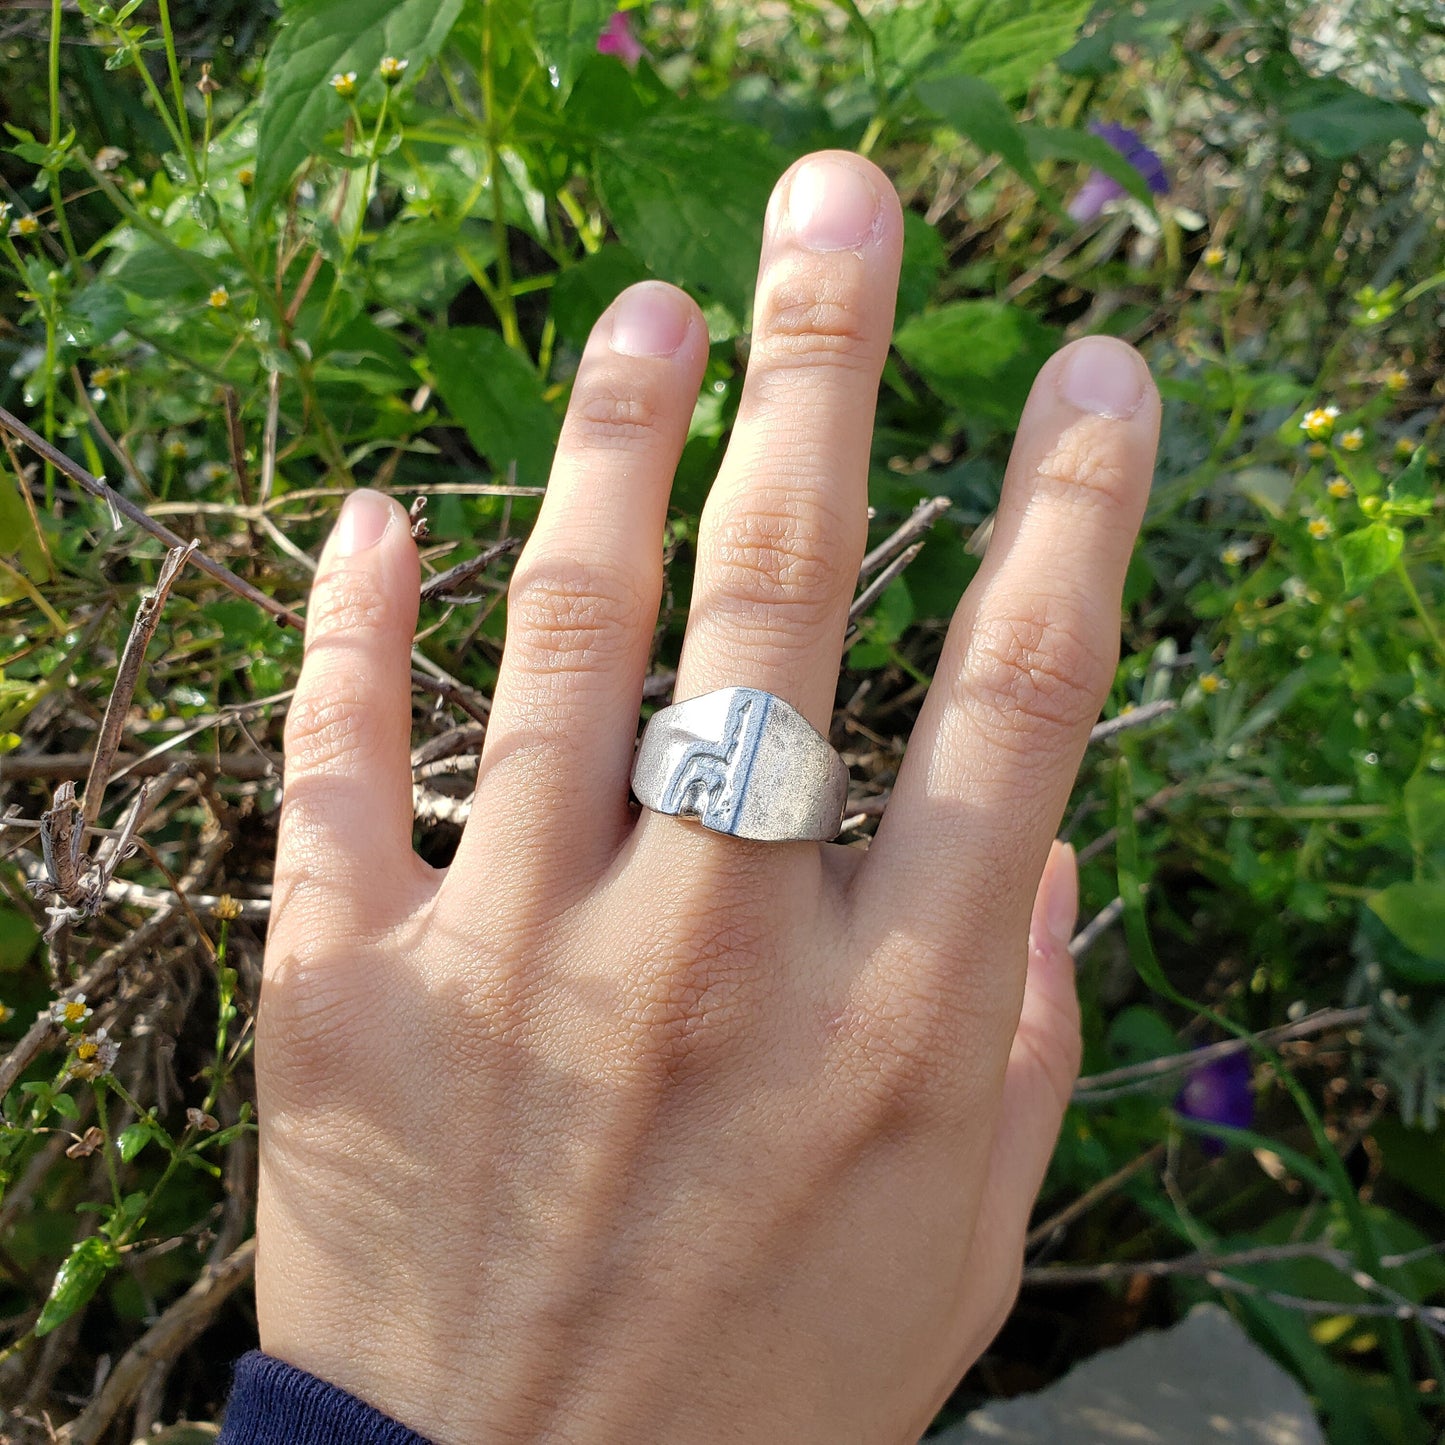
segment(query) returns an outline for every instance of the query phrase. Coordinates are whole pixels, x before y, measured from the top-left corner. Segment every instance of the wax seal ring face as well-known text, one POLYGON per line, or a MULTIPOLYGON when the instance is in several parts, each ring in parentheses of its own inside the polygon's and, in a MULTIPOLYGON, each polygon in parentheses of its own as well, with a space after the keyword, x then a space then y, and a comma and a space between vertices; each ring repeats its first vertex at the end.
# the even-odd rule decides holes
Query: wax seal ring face
POLYGON ((646 726, 634 766, 631 788, 640 803, 651 810, 694 820, 712 831, 762 841, 828 841, 839 832, 847 796, 848 772, 837 752, 790 704, 769 692, 734 686, 675 704, 656 713, 646 726))

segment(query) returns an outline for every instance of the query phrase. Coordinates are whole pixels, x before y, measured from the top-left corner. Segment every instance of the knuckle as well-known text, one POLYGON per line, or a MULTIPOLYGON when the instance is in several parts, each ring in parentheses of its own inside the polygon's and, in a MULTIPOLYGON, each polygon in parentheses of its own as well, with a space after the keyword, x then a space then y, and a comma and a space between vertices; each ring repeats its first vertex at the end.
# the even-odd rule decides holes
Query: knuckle
POLYGON ((381 631, 397 613, 380 579, 369 567, 343 567, 320 579, 312 591, 307 613, 307 639, 310 646, 320 639, 341 634, 355 634, 381 631))
POLYGON ((712 1062, 732 1053, 757 1005, 758 963, 768 952, 771 932, 765 921, 738 907, 703 907, 657 929, 638 954, 642 961, 629 979, 619 1025, 625 1040, 629 1073, 650 1092, 676 1089, 706 1072, 712 1062))
POLYGON ((1127 507, 1133 491, 1130 472, 1123 463, 1116 436, 1111 434, 1112 429, 1096 420, 1085 420, 1067 428, 1051 450, 1042 458, 1037 470, 1037 481, 1046 489, 1057 492, 1081 505, 1122 511, 1127 507))
POLYGON ((710 597, 726 608, 749 612, 749 630, 776 631, 782 640, 817 630, 831 620, 837 609, 842 551, 839 522, 815 505, 790 506, 782 499, 750 497, 730 515, 720 519, 711 536, 704 557, 710 597))
POLYGON ((1005 743, 1017 732, 1043 728, 1050 732, 1071 733, 1094 722, 1114 664, 1097 640, 1085 634, 1075 610, 1055 599, 1036 596, 1019 606, 979 616, 971 632, 961 674, 962 686, 982 725, 996 729, 996 740, 1005 743))
POLYGON ((304 1107, 344 1071, 344 1053, 360 1019, 361 1003, 356 990, 348 985, 346 968, 339 966, 329 942, 323 946, 301 942, 270 964, 257 1011, 257 1060, 272 1089, 279 1090, 286 1103, 304 1107))
POLYGON ((624 568, 595 561, 585 562, 556 554, 524 560, 509 584, 507 603, 507 649, 509 661, 531 675, 560 673, 572 677, 608 663, 634 647, 637 636, 650 621, 650 607, 637 577, 624 568))
POLYGON ((657 436, 665 416, 658 397, 626 384, 620 378, 603 375, 582 378, 574 392, 568 414, 568 443, 590 450, 631 450, 657 436))
POLYGON ((365 755, 370 745, 370 730, 367 724, 366 702, 358 682, 345 672, 316 681, 298 692, 288 710, 284 731, 284 745, 288 769, 293 773, 335 774, 346 770, 365 755))
POLYGON ((866 317, 861 290, 862 269, 852 257, 853 264, 837 264, 821 270, 814 262, 779 263, 770 280, 761 322, 753 341, 752 356, 767 366, 788 370, 818 366, 862 371, 876 365, 878 347, 866 317))
POLYGON ((853 1001, 838 1021, 855 1105, 875 1132, 890 1132, 906 1126, 918 1126, 934 1116, 945 1117, 948 1101, 957 1095, 961 1077, 968 1075, 968 1065, 959 1052, 960 1010, 944 991, 920 984, 915 987, 886 990, 878 996, 853 1001))

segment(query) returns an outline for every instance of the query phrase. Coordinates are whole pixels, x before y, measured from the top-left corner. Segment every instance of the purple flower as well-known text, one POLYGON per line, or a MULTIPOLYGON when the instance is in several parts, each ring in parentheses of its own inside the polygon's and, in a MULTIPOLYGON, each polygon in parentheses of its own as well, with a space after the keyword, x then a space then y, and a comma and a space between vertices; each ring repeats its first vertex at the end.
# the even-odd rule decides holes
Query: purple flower
MULTIPOLYGON (((1196 1066, 1189 1074, 1176 1102, 1176 1110, 1183 1117, 1234 1128, 1250 1128, 1254 1117, 1254 1098, 1251 1085, 1252 1065, 1248 1053, 1242 1050, 1196 1066)), ((1207 1138, 1201 1142, 1206 1153, 1219 1155, 1225 1147, 1219 1139, 1207 1138)))
MULTIPOLYGON (((1139 172, 1151 192, 1157 195, 1167 194, 1171 186, 1161 158, 1130 128, 1112 123, 1095 123, 1090 126, 1090 131, 1105 141, 1139 172)), ((1068 214, 1080 224, 1097 218, 1107 203, 1126 195, 1125 189, 1117 180, 1101 171, 1093 169, 1067 207, 1068 214)))
POLYGON ((614 11, 597 42, 597 53, 616 55, 630 68, 634 67, 646 52, 640 41, 633 32, 629 16, 624 11, 614 11))

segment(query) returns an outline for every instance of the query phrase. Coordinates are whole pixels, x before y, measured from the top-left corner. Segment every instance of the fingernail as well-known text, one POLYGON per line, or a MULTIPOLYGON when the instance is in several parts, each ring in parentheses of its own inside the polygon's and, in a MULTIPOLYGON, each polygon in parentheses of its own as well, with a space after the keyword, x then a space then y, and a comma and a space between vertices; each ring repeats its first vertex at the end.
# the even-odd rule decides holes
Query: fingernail
POLYGON ((1072 845, 1065 843, 1054 843, 1045 870, 1043 889, 1043 921, 1045 929, 1058 947, 1066 950, 1073 936, 1078 910, 1078 880, 1076 859, 1072 845))
POLYGON ((610 345, 615 352, 631 356, 660 358, 674 354, 686 338, 691 318, 691 309, 684 294, 661 282, 644 282, 630 288, 619 297, 613 309, 610 345))
POLYGON ((341 511, 335 530, 334 549, 337 555, 344 557, 354 555, 375 545, 381 540, 395 514, 395 507, 382 493, 367 489, 359 489, 348 496, 341 511))
POLYGON ((1142 361, 1134 350, 1123 342, 1107 337, 1088 337, 1073 346, 1059 378, 1059 390, 1065 399, 1082 411, 1117 419, 1129 417, 1137 410, 1145 395, 1147 373, 1142 361))
POLYGON ((881 209, 879 193, 865 173, 844 161, 829 157, 812 157, 797 169, 789 182, 787 213, 793 234, 802 244, 819 251, 857 249, 873 237, 881 209))

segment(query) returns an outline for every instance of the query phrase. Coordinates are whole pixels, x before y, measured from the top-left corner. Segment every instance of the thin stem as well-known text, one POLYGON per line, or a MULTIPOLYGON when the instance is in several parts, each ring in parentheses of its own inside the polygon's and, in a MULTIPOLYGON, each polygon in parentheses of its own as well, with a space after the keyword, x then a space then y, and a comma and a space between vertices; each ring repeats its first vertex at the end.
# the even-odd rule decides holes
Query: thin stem
POLYGON ((121 1206, 123 1197, 115 1164, 115 1144, 109 1127, 105 1085, 97 1079, 93 1084, 98 1123, 103 1137, 102 1150, 104 1157, 107 1176, 110 1184, 114 1205, 118 1210, 121 1206))
MULTIPOLYGON (((58 146, 60 138, 59 71, 62 12, 62 0, 52 0, 48 62, 49 144, 53 151, 58 146)), ((55 172, 51 172, 49 187, 52 207, 60 236, 68 257, 74 263, 78 263, 79 259, 65 212, 58 176, 55 172)))
POLYGON ((199 179, 197 160, 190 131, 183 84, 180 75, 176 50, 170 16, 168 0, 159 0, 159 10, 169 75, 180 128, 183 151, 192 177, 199 179))
POLYGON ((492 203, 492 226, 496 256, 497 278, 496 297, 504 342, 520 352, 523 348, 512 289, 512 278, 504 204, 500 147, 501 138, 496 110, 496 90, 494 68, 493 2, 487 1, 483 19, 480 78, 482 87, 484 132, 486 142, 488 182, 492 203))
POLYGON ((1409 598, 1413 609, 1426 632, 1440 660, 1445 663, 1445 639, 1440 632, 1424 603, 1414 583, 1402 554, 1396 558, 1394 569, 1409 598))

